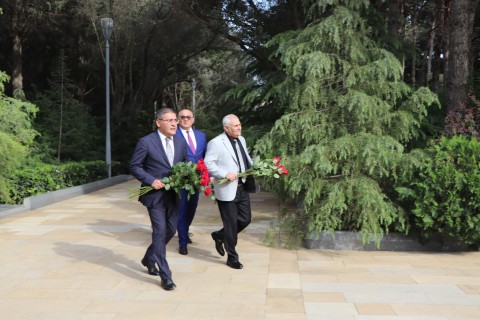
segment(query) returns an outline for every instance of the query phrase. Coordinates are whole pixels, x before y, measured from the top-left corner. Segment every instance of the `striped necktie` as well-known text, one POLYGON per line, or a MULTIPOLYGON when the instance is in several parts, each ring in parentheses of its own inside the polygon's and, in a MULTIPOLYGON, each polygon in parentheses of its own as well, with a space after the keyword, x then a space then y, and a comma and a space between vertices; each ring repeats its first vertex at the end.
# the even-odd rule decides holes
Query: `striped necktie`
POLYGON ((166 138, 166 151, 167 157, 171 166, 173 166, 173 164, 174 156, 172 147, 170 143, 171 142, 171 138, 166 138))

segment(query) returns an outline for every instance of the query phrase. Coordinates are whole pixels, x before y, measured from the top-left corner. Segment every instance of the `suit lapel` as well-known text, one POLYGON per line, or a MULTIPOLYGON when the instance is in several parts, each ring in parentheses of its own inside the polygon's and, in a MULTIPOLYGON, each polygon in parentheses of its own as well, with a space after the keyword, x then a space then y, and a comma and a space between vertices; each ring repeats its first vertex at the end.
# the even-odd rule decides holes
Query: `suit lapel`
POLYGON ((168 158, 166 154, 166 152, 163 146, 163 144, 160 138, 158 131, 156 131, 152 136, 152 143, 166 163, 169 164, 168 158))
POLYGON ((181 144, 179 140, 180 139, 184 139, 185 141, 184 137, 180 137, 176 135, 174 135, 173 137, 172 135, 174 147, 174 160, 173 162, 174 164, 178 162, 182 154, 181 150, 181 144))
POLYGON ((234 161, 237 165, 239 165, 236 157, 235 152, 233 148, 232 144, 229 139, 227 135, 224 133, 223 139, 222 139, 226 149, 232 157, 234 161))

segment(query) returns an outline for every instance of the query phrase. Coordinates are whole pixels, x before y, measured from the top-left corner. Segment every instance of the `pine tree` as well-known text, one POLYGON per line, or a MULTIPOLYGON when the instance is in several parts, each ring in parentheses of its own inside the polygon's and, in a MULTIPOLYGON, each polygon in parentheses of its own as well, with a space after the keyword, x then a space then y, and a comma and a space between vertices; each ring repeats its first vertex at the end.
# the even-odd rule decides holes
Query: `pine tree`
POLYGON ((64 53, 61 52, 55 69, 52 73, 50 81, 50 88, 43 94, 38 95, 36 102, 40 109, 36 124, 42 135, 40 141, 44 150, 56 158, 57 162, 65 160, 87 160, 98 159, 97 155, 98 137, 102 136, 95 124, 95 121, 88 111, 87 106, 79 102, 74 95, 76 91, 77 87, 70 78, 70 71, 66 66, 64 53), (91 137, 86 140, 85 137, 91 137))
POLYGON ((426 88, 413 89, 402 81, 402 66, 392 53, 378 46, 371 37, 371 31, 363 18, 371 9, 369 1, 347 0, 318 0, 304 2, 307 7, 311 22, 305 29, 280 34, 269 43, 285 73, 284 79, 274 87, 273 95, 283 104, 287 111, 275 124, 273 128, 255 147, 264 156, 283 156, 290 173, 283 186, 287 194, 304 202, 303 218, 310 231, 331 231, 338 230, 361 231, 364 240, 378 239, 393 227, 406 229, 406 219, 402 210, 392 200, 388 189, 392 181, 414 163, 414 157, 404 151, 405 144, 415 136, 428 107, 437 102, 437 97, 426 88))

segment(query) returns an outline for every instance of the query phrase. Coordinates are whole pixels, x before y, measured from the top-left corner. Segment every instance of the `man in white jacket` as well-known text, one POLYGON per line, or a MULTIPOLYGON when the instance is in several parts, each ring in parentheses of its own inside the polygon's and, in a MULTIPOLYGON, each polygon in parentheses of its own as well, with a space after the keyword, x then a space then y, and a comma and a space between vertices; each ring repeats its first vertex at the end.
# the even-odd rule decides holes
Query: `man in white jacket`
POLYGON ((238 254, 235 248, 237 244, 238 233, 245 229, 251 223, 251 211, 249 194, 245 188, 245 178, 239 178, 238 174, 249 168, 252 164, 252 160, 248 154, 245 140, 241 135, 242 128, 239 118, 232 114, 224 117, 222 121, 224 132, 210 141, 207 146, 207 151, 204 161, 212 178, 214 176, 214 187, 215 195, 223 224, 223 228, 211 234, 215 244, 217 252, 223 257, 226 251, 228 256, 226 264, 230 267, 236 269, 242 269, 243 265, 240 263, 238 254), (228 179, 228 182, 219 184, 220 179, 228 179))

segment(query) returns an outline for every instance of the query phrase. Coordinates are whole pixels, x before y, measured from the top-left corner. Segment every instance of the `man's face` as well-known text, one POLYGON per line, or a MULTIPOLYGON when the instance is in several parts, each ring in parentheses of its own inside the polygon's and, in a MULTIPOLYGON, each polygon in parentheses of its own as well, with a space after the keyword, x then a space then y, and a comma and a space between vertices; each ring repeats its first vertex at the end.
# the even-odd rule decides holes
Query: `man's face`
POLYGON ((166 113, 162 115, 161 119, 156 119, 156 124, 162 134, 168 137, 175 135, 177 128, 177 118, 175 113, 166 113))
POLYGON ((225 132, 231 137, 235 139, 239 137, 241 134, 242 127, 240 121, 237 117, 231 117, 230 119, 230 123, 229 125, 225 125, 224 128, 225 132))
POLYGON ((190 130, 194 123, 195 118, 194 120, 193 113, 189 110, 181 110, 179 114, 179 124, 182 129, 186 130, 190 130))

